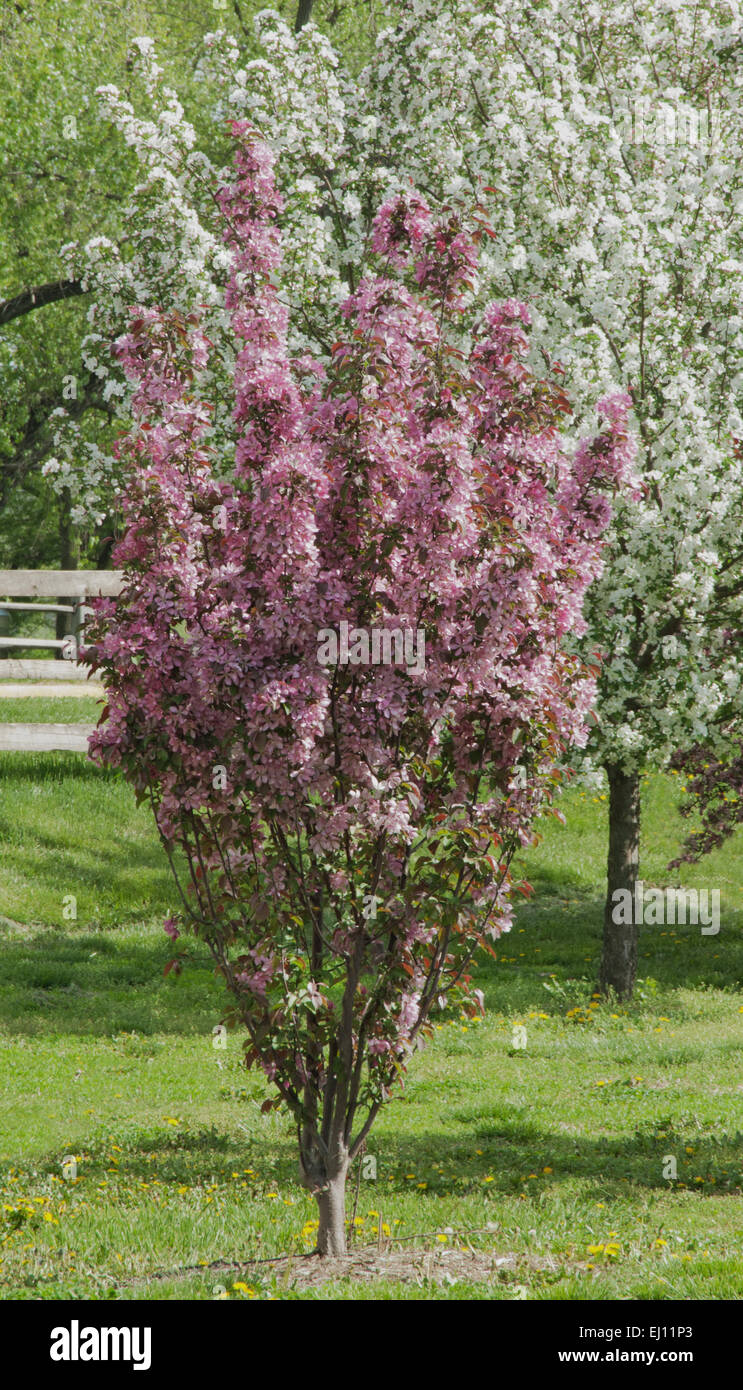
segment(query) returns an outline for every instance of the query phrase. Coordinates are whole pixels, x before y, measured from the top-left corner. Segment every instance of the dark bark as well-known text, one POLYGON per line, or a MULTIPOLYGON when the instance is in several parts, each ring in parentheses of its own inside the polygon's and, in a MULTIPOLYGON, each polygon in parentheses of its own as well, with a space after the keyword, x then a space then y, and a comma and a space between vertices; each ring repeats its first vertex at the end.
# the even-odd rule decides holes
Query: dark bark
POLYGON ((299 0, 294 29, 296 34, 310 21, 314 0, 299 0))
POLYGON ((239 0, 233 0, 233 7, 236 17, 244 35, 253 39, 252 31, 249 31, 241 10, 239 0))
POLYGON ((83 289, 80 280, 70 279, 51 282, 25 290, 11 299, 0 300, 0 325, 3 325, 38 308, 86 293, 83 289))
POLYGON ((607 892, 604 920, 603 947, 599 984, 600 989, 605 995, 612 988, 620 999, 630 999, 637 975, 639 928, 635 911, 635 890, 638 876, 640 823, 640 778, 638 773, 626 773, 616 765, 608 765, 607 770, 609 782, 609 845, 607 869, 607 892))
POLYGON ((98 541, 95 562, 95 568, 99 570, 107 569, 111 567, 112 552, 118 538, 112 534, 101 537, 98 541))
MULTIPOLYGON (((71 498, 69 489, 65 488, 60 496, 59 505, 60 570, 74 570, 78 568, 78 545, 71 518, 71 498)), ((74 629, 74 613, 56 613, 55 635, 58 641, 72 634, 74 629)), ((62 604, 74 605, 76 599, 69 597, 63 597, 58 601, 62 604)), ((57 650, 55 654, 58 659, 63 659, 61 651, 57 650)))

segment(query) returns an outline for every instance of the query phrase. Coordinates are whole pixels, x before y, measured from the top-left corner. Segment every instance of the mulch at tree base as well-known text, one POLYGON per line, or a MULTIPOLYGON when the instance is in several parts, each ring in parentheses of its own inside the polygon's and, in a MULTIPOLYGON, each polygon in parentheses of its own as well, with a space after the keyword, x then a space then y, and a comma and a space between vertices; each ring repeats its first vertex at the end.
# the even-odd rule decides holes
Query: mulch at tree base
MULTIPOLYGON (((380 1251, 375 1245, 351 1251, 346 1257, 320 1257, 317 1253, 290 1255, 246 1264, 240 1267, 242 1281, 272 1276, 283 1289, 317 1288, 341 1280, 360 1282, 384 1281, 422 1285, 431 1281, 445 1287, 458 1283, 491 1283, 501 1275, 532 1267, 541 1271, 550 1271, 559 1267, 549 1255, 538 1259, 515 1255, 458 1248, 393 1248, 380 1251)), ((234 1273, 237 1266, 223 1262, 214 1262, 207 1267, 214 1273, 234 1273)))

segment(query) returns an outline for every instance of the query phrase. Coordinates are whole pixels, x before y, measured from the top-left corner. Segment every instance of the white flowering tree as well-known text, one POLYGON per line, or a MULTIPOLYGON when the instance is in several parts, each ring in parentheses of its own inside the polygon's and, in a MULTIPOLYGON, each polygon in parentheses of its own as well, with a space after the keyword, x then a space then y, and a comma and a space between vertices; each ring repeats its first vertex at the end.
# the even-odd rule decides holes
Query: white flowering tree
POLYGON ((391 162, 422 183, 433 178, 444 196, 486 183, 494 188, 491 281, 529 299, 538 310, 539 352, 563 365, 569 389, 585 410, 611 380, 630 392, 640 444, 641 495, 617 508, 612 559, 592 595, 590 642, 603 657, 593 758, 607 770, 610 800, 610 845, 601 986, 631 994, 637 966, 637 924, 613 921, 614 890, 635 888, 639 847, 639 768, 662 765, 676 746, 702 742, 735 700, 740 686, 740 654, 726 642, 724 613, 737 607, 740 589, 741 435, 740 397, 743 374, 741 209, 743 128, 740 6, 736 3, 688 5, 505 1, 494 15, 471 3, 455 4, 445 17, 428 4, 416 4, 388 47, 379 51, 374 110, 389 115, 382 138, 391 162))
MULTIPOLYGON (((640 493, 617 507, 610 563, 590 599, 588 651, 601 653, 600 700, 589 756, 609 776, 610 834, 602 986, 630 995, 637 963, 637 926, 613 922, 614 891, 633 888, 638 869, 641 766, 662 767, 673 748, 702 742, 739 698, 741 657, 721 635, 729 611, 732 627, 740 592, 741 422, 743 245, 741 8, 737 0, 704 4, 503 0, 496 10, 475 0, 410 0, 386 9, 393 24, 379 35, 375 58, 355 76, 344 68, 329 41, 312 22, 297 31, 268 10, 256 16, 257 47, 226 31, 207 35, 200 74, 210 128, 223 130, 227 118, 250 118, 272 147, 284 202, 281 295, 291 305, 296 349, 329 354, 336 337, 338 304, 357 283, 367 257, 372 212, 394 189, 414 183, 433 204, 483 201, 496 234, 481 262, 474 304, 509 293, 530 301, 535 319, 531 350, 541 365, 559 363, 576 410, 575 433, 583 432, 596 400, 614 386, 630 393, 639 441, 640 493)), ((87 361, 125 417, 128 388, 111 367, 107 347, 126 303, 167 304, 186 313, 196 304, 207 305, 207 333, 219 344, 226 337, 218 306, 226 268, 208 192, 213 171, 175 94, 162 85, 152 45, 140 39, 136 53, 153 109, 143 116, 112 87, 98 94, 103 110, 135 153, 143 173, 127 212, 127 250, 101 239, 68 250, 70 270, 92 293, 87 361)), ((53 469, 81 467, 69 434, 75 423, 62 419, 53 469)), ((232 448, 229 418, 216 408, 213 437, 229 470, 232 448)), ((232 365, 226 344, 219 369, 228 380, 232 365)), ((112 465, 95 457, 98 483, 112 465)))
MULTIPOLYGON (((591 596, 589 649, 602 654, 600 696, 591 756, 607 773, 610 798, 610 844, 601 985, 627 997, 632 991, 637 965, 637 925, 613 920, 615 891, 634 888, 639 854, 640 768, 663 765, 676 747, 704 740, 738 699, 741 657, 725 639, 726 612, 732 621, 740 596, 741 435, 740 392, 743 376, 741 209, 743 129, 740 5, 690 5, 507 0, 495 12, 470 0, 456 0, 443 11, 429 0, 413 0, 401 21, 379 37, 377 57, 354 84, 342 84, 344 144, 325 145, 325 167, 314 155, 315 206, 331 227, 338 203, 345 214, 337 228, 338 265, 352 268, 364 254, 368 211, 381 184, 409 178, 434 199, 469 198, 490 189, 489 209, 496 235, 481 277, 480 298, 507 291, 528 298, 537 313, 534 353, 561 365, 581 418, 612 382, 630 392, 640 445, 641 492, 617 508, 611 563, 591 596)), ((279 149, 296 126, 295 105, 267 101, 268 90, 289 92, 299 64, 294 40, 272 22, 271 72, 234 74, 228 102, 255 115, 279 149)))

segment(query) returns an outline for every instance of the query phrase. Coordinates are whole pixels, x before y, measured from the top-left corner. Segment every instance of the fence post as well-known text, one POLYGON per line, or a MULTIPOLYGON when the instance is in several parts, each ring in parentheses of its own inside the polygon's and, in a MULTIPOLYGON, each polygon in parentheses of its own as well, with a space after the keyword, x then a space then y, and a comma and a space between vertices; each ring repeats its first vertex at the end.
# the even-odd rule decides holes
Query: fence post
POLYGON ((87 606, 85 597, 81 597, 74 600, 74 610, 71 623, 71 635, 74 640, 75 655, 73 659, 78 660, 80 648, 84 640, 84 627, 86 618, 92 610, 87 606))

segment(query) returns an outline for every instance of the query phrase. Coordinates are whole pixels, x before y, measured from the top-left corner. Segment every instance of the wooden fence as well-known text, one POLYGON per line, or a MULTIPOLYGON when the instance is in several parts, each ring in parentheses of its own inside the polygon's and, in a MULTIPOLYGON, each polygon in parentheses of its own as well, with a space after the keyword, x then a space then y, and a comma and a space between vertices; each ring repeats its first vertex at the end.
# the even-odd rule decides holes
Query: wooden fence
MULTIPOLYGON (((0 680, 75 681, 81 683, 80 695, 84 695, 84 682, 89 678, 89 668, 79 663, 77 657, 88 609, 86 600, 95 595, 115 596, 121 588, 121 571, 52 571, 0 570, 0 595, 7 595, 6 600, 0 599, 0 613, 10 616, 15 612, 71 615, 71 632, 63 638, 28 635, 13 637, 0 633, 0 680), (22 659, 13 654, 24 649, 56 651, 63 659, 22 659), (35 598, 58 600, 50 602, 30 602, 35 598)), ((0 723, 0 751, 73 751, 87 753, 87 740, 95 725, 82 724, 0 723)))

